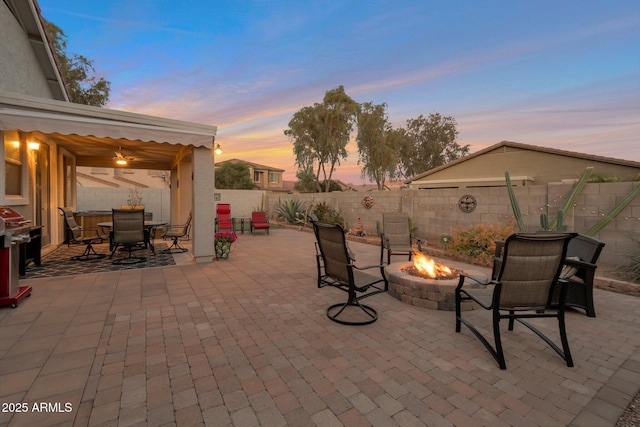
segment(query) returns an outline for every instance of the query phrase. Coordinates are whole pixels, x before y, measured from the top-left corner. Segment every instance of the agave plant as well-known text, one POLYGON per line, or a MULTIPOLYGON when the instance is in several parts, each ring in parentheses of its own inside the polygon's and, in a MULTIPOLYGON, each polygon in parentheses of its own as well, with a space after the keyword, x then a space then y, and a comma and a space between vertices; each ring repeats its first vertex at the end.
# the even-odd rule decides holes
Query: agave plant
POLYGON ((298 200, 289 199, 279 204, 276 211, 279 218, 290 224, 296 223, 300 217, 304 214, 306 208, 304 203, 303 203, 298 200))

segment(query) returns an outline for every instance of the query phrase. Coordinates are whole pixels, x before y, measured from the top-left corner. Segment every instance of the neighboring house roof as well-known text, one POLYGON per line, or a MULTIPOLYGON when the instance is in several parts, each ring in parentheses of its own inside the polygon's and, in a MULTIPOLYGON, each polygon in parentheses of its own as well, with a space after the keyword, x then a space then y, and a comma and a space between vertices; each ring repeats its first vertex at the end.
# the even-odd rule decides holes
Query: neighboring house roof
POLYGON ((246 164, 251 167, 255 170, 264 170, 276 172, 284 172, 284 170, 282 169, 272 167, 251 162, 239 159, 231 159, 223 161, 214 163, 216 167, 220 166, 226 163, 242 163, 246 164))
POLYGON ((507 141, 503 141, 499 143, 486 148, 474 153, 455 160, 446 164, 429 170, 413 177, 405 181, 406 185, 440 171, 457 165, 487 153, 498 149, 507 147, 544 153, 559 155, 581 159, 590 160, 617 165, 640 168, 640 162, 619 159, 557 149, 526 144, 507 141))

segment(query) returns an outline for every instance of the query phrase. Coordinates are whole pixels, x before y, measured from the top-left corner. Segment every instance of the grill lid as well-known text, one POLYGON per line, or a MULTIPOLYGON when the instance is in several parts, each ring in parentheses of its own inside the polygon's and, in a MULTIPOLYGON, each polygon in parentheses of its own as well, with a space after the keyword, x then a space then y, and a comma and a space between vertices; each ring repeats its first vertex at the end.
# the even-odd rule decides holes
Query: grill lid
POLYGON ((25 220, 24 217, 9 207, 3 206, 5 207, 0 207, 0 218, 4 219, 6 228, 8 229, 10 228, 21 227, 32 222, 29 220, 25 220))

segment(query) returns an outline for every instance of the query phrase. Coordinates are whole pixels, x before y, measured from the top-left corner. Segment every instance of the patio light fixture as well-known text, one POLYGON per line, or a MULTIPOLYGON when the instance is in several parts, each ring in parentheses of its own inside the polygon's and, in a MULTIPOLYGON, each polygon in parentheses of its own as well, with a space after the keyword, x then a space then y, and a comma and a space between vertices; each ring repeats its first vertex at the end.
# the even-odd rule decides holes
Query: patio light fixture
POLYGON ((219 143, 217 143, 215 147, 214 152, 217 155, 223 154, 221 153, 223 152, 219 143))
POLYGON ((135 157, 124 155, 121 147, 119 147, 119 150, 115 152, 115 156, 114 159, 117 165, 121 165, 122 166, 127 165, 129 161, 133 161, 135 157))

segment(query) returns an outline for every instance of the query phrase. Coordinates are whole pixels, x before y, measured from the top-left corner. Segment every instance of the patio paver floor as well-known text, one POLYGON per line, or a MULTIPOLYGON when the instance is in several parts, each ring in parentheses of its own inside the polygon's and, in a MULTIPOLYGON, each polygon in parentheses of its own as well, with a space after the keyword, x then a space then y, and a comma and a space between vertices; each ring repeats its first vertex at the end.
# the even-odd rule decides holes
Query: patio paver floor
MULTIPOLYGON (((228 259, 207 264, 180 263, 175 266, 26 280, 34 292, 15 309, 0 308, 0 377, 1 425, 230 425, 241 426, 376 425, 613 426, 640 387, 640 320, 636 313, 639 298, 595 290, 597 318, 588 318, 575 310, 568 313, 567 326, 575 367, 569 369, 555 353, 524 328, 503 335, 508 370, 502 372, 486 350, 470 332, 454 333, 454 312, 428 310, 403 303, 385 294, 369 300, 380 314, 378 322, 364 327, 347 327, 332 322, 324 315, 327 306, 344 298, 344 294, 334 289, 317 289, 313 234, 280 228, 265 235, 241 235, 228 259), (27 403, 27 412, 9 411, 9 403, 27 403)), ((360 266, 378 262, 378 247, 350 242, 360 266)), ((488 329, 489 316, 479 311, 473 315, 488 329)), ((553 323, 536 323, 555 338, 553 323)))

